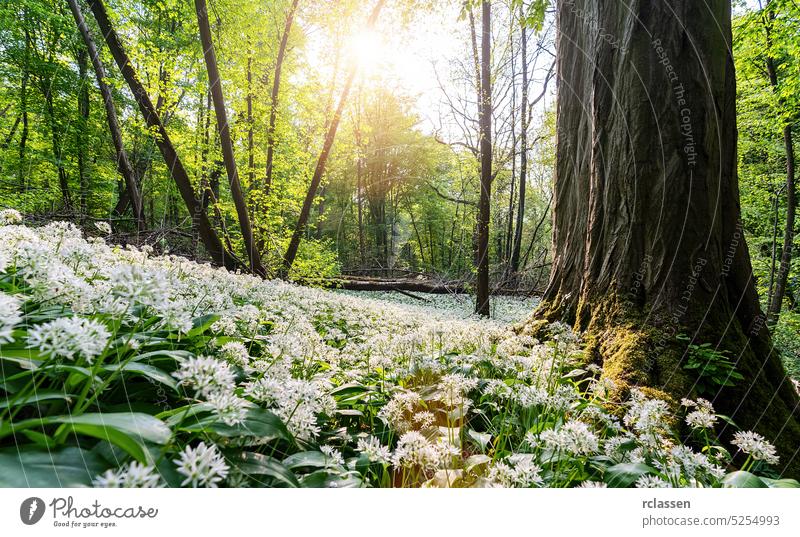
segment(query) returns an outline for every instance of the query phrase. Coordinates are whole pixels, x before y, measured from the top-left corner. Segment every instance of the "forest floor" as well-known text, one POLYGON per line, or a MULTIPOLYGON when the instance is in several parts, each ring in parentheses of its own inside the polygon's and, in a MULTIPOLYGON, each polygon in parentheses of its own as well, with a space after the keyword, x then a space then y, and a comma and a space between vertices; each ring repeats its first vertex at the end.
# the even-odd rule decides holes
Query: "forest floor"
POLYGON ((521 334, 513 327, 534 309, 535 299, 495 297, 495 320, 471 316, 472 300, 464 296, 437 295, 422 301, 404 295, 328 291, 232 273, 175 256, 154 256, 149 250, 108 245, 102 237, 87 237, 71 223, 55 222, 42 227, 0 226, 0 486, 119 486, 448 487, 513 486, 532 487, 795 486, 797 481, 775 481, 778 458, 768 441, 751 432, 737 433, 736 445, 749 456, 737 463, 716 441, 713 429, 719 418, 704 399, 685 401, 679 409, 635 391, 621 403, 599 366, 587 363, 579 336, 556 322, 542 341, 521 334), (684 430, 675 429, 676 418, 686 421, 684 430))

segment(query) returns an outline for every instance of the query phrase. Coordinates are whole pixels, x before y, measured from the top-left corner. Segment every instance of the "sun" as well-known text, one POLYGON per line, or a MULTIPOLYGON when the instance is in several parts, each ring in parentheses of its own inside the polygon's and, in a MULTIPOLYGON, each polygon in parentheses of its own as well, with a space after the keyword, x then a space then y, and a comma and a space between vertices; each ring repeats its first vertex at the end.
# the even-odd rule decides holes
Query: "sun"
POLYGON ((386 64, 386 60, 392 56, 388 50, 387 42, 383 35, 374 30, 362 30, 355 34, 348 40, 347 53, 351 60, 355 62, 360 70, 365 74, 377 74, 386 64))

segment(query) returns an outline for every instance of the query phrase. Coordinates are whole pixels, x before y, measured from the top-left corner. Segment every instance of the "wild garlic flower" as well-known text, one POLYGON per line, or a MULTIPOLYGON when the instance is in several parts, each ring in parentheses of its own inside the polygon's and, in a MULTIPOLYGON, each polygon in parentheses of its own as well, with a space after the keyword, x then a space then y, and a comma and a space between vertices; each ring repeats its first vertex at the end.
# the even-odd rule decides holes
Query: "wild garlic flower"
POLYGON ((249 353, 246 346, 242 343, 238 341, 232 341, 222 345, 219 351, 219 357, 228 362, 243 369, 249 365, 250 361, 249 353))
POLYGON ((672 488, 672 486, 669 482, 665 480, 660 477, 646 474, 639 477, 635 483, 636 488, 672 488))
POLYGON ((181 361, 177 370, 172 373, 180 384, 192 389, 200 396, 206 398, 211 394, 218 392, 231 392, 235 387, 235 376, 229 364, 215 358, 205 356, 189 357, 181 361))
POLYGON ((434 469, 439 465, 440 459, 440 451, 436 449, 433 443, 418 432, 414 431, 410 431, 403 434, 399 439, 393 457, 394 464, 398 467, 420 467, 424 469, 434 469))
POLYGON ((11 334, 15 326, 19 324, 22 320, 21 310, 20 310, 22 302, 19 298, 2 292, 0 292, 0 344, 7 343, 13 341, 11 334))
POLYGON ((35 326, 29 329, 27 338, 28 348, 35 349, 46 355, 73 360, 82 357, 91 363, 96 357, 102 353, 108 343, 111 335, 106 326, 99 321, 76 317, 60 317, 60 318, 35 326))
POLYGON ((115 470, 108 470, 104 473, 96 477, 93 481, 94 487, 107 488, 157 488, 165 486, 160 475, 155 467, 142 464, 136 461, 130 463, 115 470))
POLYGON ((735 434, 731 443, 736 446, 743 452, 747 454, 756 460, 762 460, 771 465, 777 464, 779 460, 775 447, 762 436, 757 433, 750 431, 740 431, 735 434))
POLYGON ((248 407, 252 405, 246 400, 239 397, 229 392, 216 391, 208 394, 206 398, 207 403, 212 407, 218 419, 227 425, 232 426, 240 424, 245 420, 248 407))
POLYGON ((541 474, 542 470, 541 467, 534 463, 531 457, 512 455, 503 461, 495 462, 489 469, 487 476, 489 480, 503 487, 521 487, 526 488, 534 486, 540 486, 544 483, 541 474))
POLYGON ((372 436, 368 436, 365 438, 359 438, 357 445, 356 450, 364 454, 372 462, 377 462, 383 464, 390 464, 392 461, 392 455, 390 449, 386 446, 382 445, 376 437, 372 436))
POLYGON ((22 223, 22 216, 20 212, 14 209, 4 209, 0 211, 0 225, 16 225, 22 223))
POLYGON ((669 414, 669 409, 667 403, 658 399, 648 399, 639 390, 631 390, 631 399, 630 406, 624 418, 624 423, 640 433, 651 434, 658 433, 667 427, 665 421, 669 414))
POLYGON ((96 221, 94 224, 96 229, 102 233, 106 235, 110 235, 112 233, 112 229, 109 223, 104 221, 96 221))
POLYGON ((332 446, 328 445, 320 445, 320 450, 326 457, 327 462, 328 466, 344 466, 344 459, 342 454, 339 450, 332 446))
POLYGON ((545 446, 556 451, 564 451, 577 456, 583 456, 595 453, 598 449, 598 438, 589 428, 588 424, 575 420, 571 420, 563 424, 558 430, 549 429, 545 430, 540 433, 540 438, 545 446))
POLYGON ((228 476, 229 467, 215 445, 207 446, 204 442, 200 442, 195 448, 188 446, 180 453, 179 459, 174 461, 178 472, 186 478, 181 483, 182 487, 188 485, 194 488, 214 488, 228 476))

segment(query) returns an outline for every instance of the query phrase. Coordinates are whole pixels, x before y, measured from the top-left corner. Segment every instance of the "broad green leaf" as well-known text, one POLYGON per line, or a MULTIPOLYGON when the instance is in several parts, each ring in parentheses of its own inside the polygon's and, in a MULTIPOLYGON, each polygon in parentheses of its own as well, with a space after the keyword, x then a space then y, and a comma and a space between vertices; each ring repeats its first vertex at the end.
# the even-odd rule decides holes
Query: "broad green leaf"
POLYGON ((620 463, 606 469, 604 476, 604 480, 609 487, 614 488, 624 488, 632 486, 641 476, 656 473, 655 469, 643 463, 620 463))
POLYGON ((8 408, 9 406, 18 407, 46 401, 59 400, 69 400, 74 395, 64 393, 63 391, 53 390, 38 390, 36 392, 15 400, 13 397, 0 398, 0 409, 8 408))
POLYGON ((171 439, 171 431, 164 422, 148 414, 135 412, 121 412, 119 413, 90 413, 74 416, 66 416, 55 418, 51 422, 73 425, 87 425, 113 428, 139 439, 159 444, 165 444, 171 439))
POLYGON ((728 488, 766 488, 769 486, 762 479, 751 473, 746 471, 735 471, 724 476, 722 480, 723 485, 728 488))
POLYGON ((114 371, 121 370, 127 373, 133 373, 141 375, 163 384, 177 391, 177 383, 171 376, 159 368, 139 362, 132 361, 124 364, 108 364, 102 368, 108 371, 114 371))
POLYGON ((19 488, 36 487, 76 487, 91 486, 92 479, 107 468, 106 464, 96 455, 86 450, 75 447, 69 447, 59 451, 50 451, 28 448, 19 451, 17 447, 4 449, 0 454, 0 487, 15 487, 19 488))
POLYGON ((291 470, 275 458, 262 454, 251 452, 243 452, 236 458, 231 461, 244 475, 263 475, 271 477, 277 480, 287 486, 295 488, 302 486, 297 478, 291 470))

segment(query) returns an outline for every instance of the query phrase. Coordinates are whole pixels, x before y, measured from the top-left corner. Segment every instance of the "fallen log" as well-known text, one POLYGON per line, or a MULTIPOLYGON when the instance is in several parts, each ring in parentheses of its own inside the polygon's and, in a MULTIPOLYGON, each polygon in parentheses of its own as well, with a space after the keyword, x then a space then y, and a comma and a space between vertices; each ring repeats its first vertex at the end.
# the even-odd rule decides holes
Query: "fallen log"
POLYGON ((323 280, 320 284, 324 287, 357 291, 383 291, 416 292, 436 294, 456 294, 469 292, 467 286, 460 282, 435 282, 416 279, 402 279, 388 280, 340 278, 323 280))

